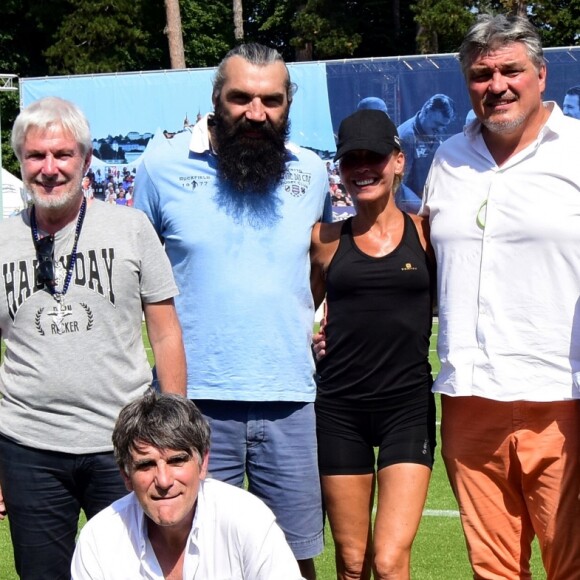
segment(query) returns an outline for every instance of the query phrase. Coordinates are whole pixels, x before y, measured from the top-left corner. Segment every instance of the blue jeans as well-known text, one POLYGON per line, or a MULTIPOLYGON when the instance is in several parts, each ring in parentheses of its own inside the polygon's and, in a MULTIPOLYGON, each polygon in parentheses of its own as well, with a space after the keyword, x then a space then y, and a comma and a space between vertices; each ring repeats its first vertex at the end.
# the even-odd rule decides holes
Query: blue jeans
POLYGON ((14 551, 16 570, 22 580, 70 580, 70 565, 75 545, 80 509, 84 510, 88 519, 127 493, 112 453, 77 455, 39 450, 22 446, 0 436, 0 483, 4 496, 14 551))
POLYGON ((248 490, 266 503, 274 513, 296 558, 303 561, 321 553, 323 549, 323 521, 319 477, 318 472, 314 409, 314 403, 272 402, 248 402, 205 400, 194 401, 209 422, 212 430, 209 466, 209 476, 242 488, 245 474, 248 480, 248 490))

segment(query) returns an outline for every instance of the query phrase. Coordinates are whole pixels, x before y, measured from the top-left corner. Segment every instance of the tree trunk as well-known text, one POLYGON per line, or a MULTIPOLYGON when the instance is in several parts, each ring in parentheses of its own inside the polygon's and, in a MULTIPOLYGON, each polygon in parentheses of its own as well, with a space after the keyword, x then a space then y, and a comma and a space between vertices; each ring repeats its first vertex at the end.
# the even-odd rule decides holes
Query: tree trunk
POLYGON ((527 17, 528 13, 528 2, 525 0, 502 0, 503 7, 513 14, 519 16, 527 17))
MULTIPOLYGON (((313 60, 314 47, 312 41, 302 38, 299 46, 294 46, 295 58, 295 62, 307 62, 313 60)), ((307 9, 307 0, 296 7, 296 12, 295 16, 298 16, 307 9)), ((300 37, 303 33, 302 31, 298 32, 293 26, 295 34, 297 31, 300 37)))
POLYGON ((417 54, 434 54, 438 53, 438 37, 437 32, 433 31, 426 27, 419 25, 416 37, 417 54))
POLYGON ((295 48, 295 58, 296 62, 305 62, 313 60, 313 46, 311 42, 306 42, 303 46, 299 48, 295 48))
POLYGON ((233 8, 234 30, 234 36, 237 42, 243 42, 244 38, 243 19, 243 11, 242 0, 233 0, 233 8))
POLYGON ((393 27, 393 33, 396 39, 399 37, 401 33, 400 10, 400 0, 392 0, 391 5, 392 5, 393 27))
POLYGON ((527 17, 527 3, 526 1, 518 0, 517 12, 518 16, 522 16, 527 17))
POLYGON ((166 19, 167 23, 164 31, 168 38, 171 67, 173 69, 186 69, 181 21, 179 4, 179 0, 165 0, 166 14, 166 19))

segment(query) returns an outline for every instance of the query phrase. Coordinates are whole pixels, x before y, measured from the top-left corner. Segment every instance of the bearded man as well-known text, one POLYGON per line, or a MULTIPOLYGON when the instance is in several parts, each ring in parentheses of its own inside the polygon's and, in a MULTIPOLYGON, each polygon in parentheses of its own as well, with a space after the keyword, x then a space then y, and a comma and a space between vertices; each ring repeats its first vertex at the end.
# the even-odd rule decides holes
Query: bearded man
POLYGON ((209 420, 212 431, 212 452, 208 468, 214 478, 242 486, 246 474, 250 491, 262 498, 275 514, 300 565, 303 577, 315 578, 312 557, 322 552, 322 519, 315 436, 313 364, 310 349, 314 309, 309 283, 309 257, 310 233, 315 221, 331 218, 326 167, 316 155, 287 142, 289 110, 294 89, 286 66, 277 51, 258 44, 247 44, 232 49, 217 68, 213 91, 214 113, 200 120, 190 133, 185 131, 170 140, 160 139, 149 148, 137 172, 134 205, 147 213, 165 244, 180 291, 176 304, 183 328, 188 366, 188 393, 209 420))

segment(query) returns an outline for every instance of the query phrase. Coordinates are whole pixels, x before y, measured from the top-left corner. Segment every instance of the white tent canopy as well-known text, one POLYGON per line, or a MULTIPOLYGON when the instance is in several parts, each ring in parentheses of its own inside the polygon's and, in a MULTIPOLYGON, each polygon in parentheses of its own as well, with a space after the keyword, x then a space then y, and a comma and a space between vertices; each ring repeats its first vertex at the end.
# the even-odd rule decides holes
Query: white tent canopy
POLYGON ((26 202, 27 196, 24 190, 23 184, 21 180, 2 168, 2 193, 3 217, 5 218, 22 209, 26 206, 26 202))

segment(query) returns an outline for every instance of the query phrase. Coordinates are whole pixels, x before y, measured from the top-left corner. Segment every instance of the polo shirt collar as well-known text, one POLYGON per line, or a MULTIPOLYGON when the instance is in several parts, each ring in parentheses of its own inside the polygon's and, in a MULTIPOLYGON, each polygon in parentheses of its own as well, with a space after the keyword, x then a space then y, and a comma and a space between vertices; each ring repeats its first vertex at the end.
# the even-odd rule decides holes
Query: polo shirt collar
MULTIPOLYGON (((189 148, 190 152, 200 155, 208 153, 213 153, 209 138, 208 120, 213 117, 213 113, 208 113, 197 122, 191 131, 192 135, 191 136, 189 148)), ((299 152, 299 147, 293 143, 287 141, 286 148, 293 160, 297 160, 299 152)))

